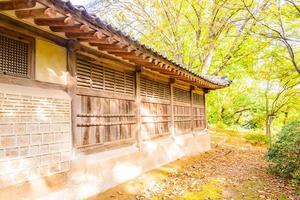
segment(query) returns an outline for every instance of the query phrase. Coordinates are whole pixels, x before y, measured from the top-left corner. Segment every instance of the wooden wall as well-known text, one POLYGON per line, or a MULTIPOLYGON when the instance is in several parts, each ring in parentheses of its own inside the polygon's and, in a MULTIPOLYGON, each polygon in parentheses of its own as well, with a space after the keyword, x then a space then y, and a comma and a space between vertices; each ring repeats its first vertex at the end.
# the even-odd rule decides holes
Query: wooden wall
POLYGON ((170 90, 169 83, 167 82, 154 81, 149 78, 142 76, 141 81, 141 98, 142 96, 141 113, 142 122, 141 129, 142 139, 147 140, 158 137, 164 136, 170 134, 170 123, 171 119, 170 112, 171 107, 170 106, 170 90))
POLYGON ((191 98, 191 93, 189 89, 185 88, 174 87, 174 114, 175 120, 174 118, 175 126, 175 133, 178 134, 183 134, 192 131, 192 121, 191 98))
POLYGON ((143 72, 136 72, 132 70, 116 69, 98 61, 92 61, 78 55, 76 66, 77 82, 76 97, 74 101, 76 102, 76 128, 74 138, 75 147, 82 149, 86 149, 98 147, 117 146, 123 144, 131 144, 166 136, 184 134, 192 131, 206 129, 206 123, 204 101, 204 97, 202 89, 191 89, 191 86, 183 86, 180 84, 171 84, 170 80, 166 78, 158 78, 143 72), (142 74, 136 77, 136 73, 142 74))

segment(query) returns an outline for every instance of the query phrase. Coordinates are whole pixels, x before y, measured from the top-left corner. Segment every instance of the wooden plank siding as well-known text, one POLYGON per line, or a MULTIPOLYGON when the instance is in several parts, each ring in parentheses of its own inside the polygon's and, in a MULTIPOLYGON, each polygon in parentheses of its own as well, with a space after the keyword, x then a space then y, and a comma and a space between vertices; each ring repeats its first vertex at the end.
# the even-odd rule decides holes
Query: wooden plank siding
POLYGON ((77 121, 76 140, 75 145, 79 148, 88 148, 98 146, 104 146, 107 144, 119 144, 124 142, 133 143, 135 142, 137 128, 136 127, 137 120, 136 113, 136 109, 134 97, 135 87, 135 79, 134 72, 129 72, 119 71, 87 60, 78 55, 77 64, 77 99, 80 108, 77 113, 77 121))
POLYGON ((192 126, 196 129, 194 130, 202 130, 206 128, 206 122, 205 109, 204 98, 204 94, 201 94, 193 93, 193 121, 194 125, 192 126))
POLYGON ((175 130, 175 134, 184 134, 189 132, 192 131, 192 121, 191 98, 191 94, 189 89, 185 89, 177 87, 174 87, 174 116, 175 130))
POLYGON ((159 82, 160 81, 151 80, 145 77, 141 77, 141 98, 142 96, 141 112, 142 124, 141 129, 142 139, 147 140, 163 136, 170 134, 170 125, 171 120, 170 111, 171 107, 170 106, 170 90, 169 83, 159 82))
POLYGON ((204 100, 204 96, 198 88, 198 93, 194 93, 194 89, 179 87, 175 84, 175 80, 170 79, 164 80, 149 76, 144 76, 143 70, 125 70, 113 68, 104 65, 99 62, 93 62, 86 58, 78 55, 76 67, 77 81, 77 90, 76 101, 79 107, 76 111, 76 121, 75 146, 80 149, 88 149, 97 147, 114 146, 119 146, 124 143, 130 144, 137 143, 138 145, 143 141, 151 140, 157 138, 188 133, 194 130, 203 130, 206 126, 205 119, 204 100))

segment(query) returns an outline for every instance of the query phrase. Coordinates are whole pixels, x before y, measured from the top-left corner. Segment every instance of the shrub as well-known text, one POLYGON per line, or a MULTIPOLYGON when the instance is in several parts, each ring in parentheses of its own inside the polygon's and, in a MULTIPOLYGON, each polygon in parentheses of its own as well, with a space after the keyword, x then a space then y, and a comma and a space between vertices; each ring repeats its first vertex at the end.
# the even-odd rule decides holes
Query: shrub
POLYGON ((276 140, 269 149, 266 155, 267 160, 271 161, 270 167, 271 171, 283 177, 288 178, 292 178, 292 183, 298 184, 300 180, 300 121, 294 121, 284 126, 278 136, 276 140))
POLYGON ((264 134, 258 133, 249 133, 243 136, 246 140, 248 142, 253 145, 263 145, 267 144, 267 140, 268 141, 266 136, 264 134))

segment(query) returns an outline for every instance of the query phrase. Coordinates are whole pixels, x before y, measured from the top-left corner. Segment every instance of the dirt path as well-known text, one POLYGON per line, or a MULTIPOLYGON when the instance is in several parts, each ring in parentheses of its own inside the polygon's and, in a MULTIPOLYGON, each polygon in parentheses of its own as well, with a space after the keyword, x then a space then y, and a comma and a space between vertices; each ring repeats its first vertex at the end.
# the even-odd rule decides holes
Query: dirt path
POLYGON ((256 148, 248 145, 238 147, 224 144, 216 147, 210 152, 178 160, 170 164, 145 174, 133 180, 107 191, 92 198, 93 199, 186 199, 190 200, 219 199, 278 199, 282 200, 289 199, 299 200, 300 198, 292 195, 293 188, 284 181, 274 176, 267 173, 267 164, 263 158, 265 152, 265 148, 256 148))

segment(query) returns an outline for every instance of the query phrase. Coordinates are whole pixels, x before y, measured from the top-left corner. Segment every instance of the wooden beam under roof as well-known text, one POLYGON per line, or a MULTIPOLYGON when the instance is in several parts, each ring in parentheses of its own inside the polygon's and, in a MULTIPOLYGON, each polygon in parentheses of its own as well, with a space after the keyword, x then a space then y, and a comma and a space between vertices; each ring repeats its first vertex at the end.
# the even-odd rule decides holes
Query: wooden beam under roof
POLYGON ((113 55, 124 58, 124 59, 135 60, 142 60, 146 62, 146 61, 138 56, 135 55, 130 53, 131 52, 115 52, 111 54, 113 54, 113 55))
POLYGON ((16 14, 17 18, 23 19, 32 18, 52 18, 57 16, 57 13, 54 8, 38 8, 38 9, 20 10, 16 10, 15 12, 15 16, 16 14))
POLYGON ((30 8, 34 7, 36 5, 36 1, 34 0, 3 0, 5 1, 0 1, 0 11, 3 10, 17 10, 21 9, 30 8))
POLYGON ((103 48, 100 48, 98 47, 99 50, 103 50, 107 52, 112 54, 117 53, 123 53, 129 52, 131 51, 127 51, 129 50, 125 48, 118 48, 114 49, 106 48, 107 49, 103 48))
POLYGON ((35 18, 34 20, 35 24, 42 26, 63 26, 67 25, 71 26, 75 25, 76 22, 75 22, 73 18, 68 16, 68 17, 49 18, 35 18))
POLYGON ((92 43, 88 43, 92 46, 95 46, 99 48, 101 50, 110 49, 115 50, 113 49, 118 49, 122 48, 120 47, 115 44, 110 44, 96 43, 90 42, 92 43))
POLYGON ((88 38, 86 39, 90 38, 94 38, 99 39, 107 38, 107 36, 98 31, 97 31, 91 30, 93 31, 85 32, 68 32, 64 35, 66 35, 66 37, 73 38, 88 38))
POLYGON ((90 37, 92 38, 77 38, 78 41, 83 42, 93 43, 104 44, 116 44, 116 41, 115 43, 108 40, 108 38, 104 38, 100 39, 95 37, 90 37))
POLYGON ((61 32, 68 33, 72 32, 74 33, 87 32, 91 31, 91 30, 88 25, 80 24, 75 24, 77 25, 69 26, 51 26, 49 27, 51 31, 56 32, 61 32))

